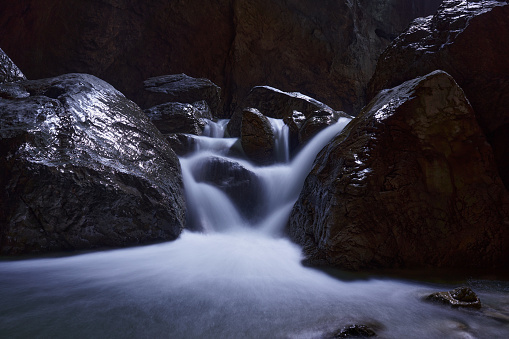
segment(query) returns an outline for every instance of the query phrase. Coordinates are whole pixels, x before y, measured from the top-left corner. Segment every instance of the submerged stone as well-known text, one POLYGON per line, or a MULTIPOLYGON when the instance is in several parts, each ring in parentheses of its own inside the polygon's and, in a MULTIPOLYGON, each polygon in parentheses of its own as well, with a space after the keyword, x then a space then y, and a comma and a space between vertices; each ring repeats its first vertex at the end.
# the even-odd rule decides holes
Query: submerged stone
POLYGON ((372 329, 369 327, 365 325, 360 325, 354 324, 356 325, 349 325, 336 332, 332 334, 331 339, 334 338, 360 338, 373 337, 377 336, 376 332, 372 329))
POLYGON ((430 295, 425 298, 426 301, 436 302, 440 303, 447 304, 453 307, 476 308, 481 308, 481 301, 473 290, 468 287, 460 287, 451 291, 441 292, 437 292, 430 295))

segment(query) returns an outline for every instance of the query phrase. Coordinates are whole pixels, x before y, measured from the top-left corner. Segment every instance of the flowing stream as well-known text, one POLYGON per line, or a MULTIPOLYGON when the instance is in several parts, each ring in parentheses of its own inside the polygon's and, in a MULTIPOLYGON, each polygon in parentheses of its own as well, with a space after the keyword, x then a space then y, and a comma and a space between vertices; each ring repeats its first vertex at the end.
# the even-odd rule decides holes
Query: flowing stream
POLYGON ((0 261, 0 338, 324 338, 333 331, 350 324, 366 324, 372 326, 382 338, 507 338, 509 333, 509 286, 506 282, 475 280, 469 281, 482 300, 485 312, 460 310, 423 302, 421 298, 426 294, 455 287, 454 285, 338 273, 334 275, 300 265, 302 258, 301 249, 283 236, 288 216, 317 153, 349 122, 342 118, 337 124, 322 131, 290 161, 288 150, 288 133, 280 122, 271 120, 278 140, 278 162, 272 166, 258 167, 233 155, 237 139, 222 139, 225 122, 210 123, 205 132, 208 136, 195 137, 196 150, 181 160, 191 228, 201 231, 186 231, 175 242, 125 249, 96 252, 65 257, 0 261), (231 184, 228 180, 213 182, 202 169, 210 165, 211 160, 216 163, 229 164, 245 177, 256 178, 256 187, 240 187, 242 194, 234 201, 224 188, 231 184), (254 215, 247 213, 251 209, 258 212, 254 215))

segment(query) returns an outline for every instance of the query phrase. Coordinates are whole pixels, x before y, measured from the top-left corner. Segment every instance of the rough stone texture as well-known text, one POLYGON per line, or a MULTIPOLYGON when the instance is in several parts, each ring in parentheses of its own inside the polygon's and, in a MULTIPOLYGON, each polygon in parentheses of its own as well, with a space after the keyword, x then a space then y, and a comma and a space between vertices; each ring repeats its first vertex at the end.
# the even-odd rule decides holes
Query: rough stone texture
POLYGON ((0 45, 29 78, 35 79, 73 72, 91 73, 107 81, 137 102, 143 94, 141 82, 150 77, 165 74, 185 73, 191 76, 211 79, 223 89, 227 106, 235 107, 253 86, 266 84, 289 91, 300 91, 341 110, 354 114, 363 106, 365 87, 374 70, 377 57, 389 43, 413 18, 434 13, 441 0, 321 0, 318 6, 316 0, 262 0, 242 1, 228 0, 206 1, 199 0, 179 1, 103 0, 99 1, 79 0, 27 0, 0 2, 0 45))
POLYGON ((382 91, 318 156, 291 214, 288 231, 292 239, 302 245, 310 263, 331 265, 347 269, 402 267, 431 267, 480 268, 508 266, 509 199, 496 169, 492 151, 477 123, 472 109, 462 91, 448 74, 438 71, 407 82, 393 89, 382 91))
POLYGON ((177 238, 185 224, 185 209, 179 161, 161 134, 138 107, 107 83, 91 75, 69 74, 53 78, 0 85, 0 218, 0 253, 7 254, 90 248, 105 246, 123 246, 177 238))
POLYGON ((453 307, 476 308, 478 309, 482 307, 481 301, 474 291, 468 287, 460 287, 451 291, 441 292, 437 292, 430 295, 425 298, 426 301, 441 303, 449 305, 453 307))
POLYGON ((17 81, 27 79, 24 75, 20 70, 4 52, 0 47, 0 84, 5 83, 17 81))
MULTIPOLYGON (((145 110, 145 113, 154 124, 163 134, 180 133, 185 133, 197 135, 201 135, 206 124, 206 122, 203 118, 201 112, 192 105, 188 104, 173 102, 170 102, 155 106, 145 110)), ((212 118, 210 115, 208 118, 212 118)))
POLYGON ((256 163, 261 165, 273 163, 275 160, 275 147, 274 134, 269 120, 261 112, 254 108, 246 108, 243 112, 241 126, 241 132, 240 141, 244 152, 249 159, 256 163))
POLYGON ((144 81, 144 88, 145 90, 138 101, 141 107, 146 108, 161 104, 168 102, 192 103, 200 101, 205 101, 210 108, 214 116, 222 116, 221 89, 208 79, 200 78, 193 78, 183 74, 177 74, 154 77, 144 81))
MULTIPOLYGON (((257 86, 252 89, 249 94, 243 102, 242 107, 254 108, 260 111, 264 115, 272 118, 283 119, 290 129, 290 147, 292 151, 304 144, 322 129, 338 121, 339 117, 352 117, 342 111, 336 111, 323 103, 316 100, 310 97, 297 92, 284 92, 275 88, 267 86, 257 86)), ((243 111, 237 110, 233 115, 228 125, 228 132, 230 136, 235 137, 240 136, 241 122, 244 118, 243 111)))
POLYGON ((509 53, 509 6, 506 1, 496 1, 470 2, 468 8, 465 1, 449 0, 443 4, 435 15, 415 20, 411 26, 381 55, 374 75, 369 84, 369 96, 373 97, 379 90, 392 87, 405 81, 428 73, 437 69, 441 69, 451 74, 462 88, 474 109, 479 123, 493 148, 501 177, 507 187, 509 187, 509 66, 507 60, 509 53))
POLYGON ((254 219, 260 216, 260 212, 258 207, 263 206, 263 194, 260 193, 260 187, 261 183, 256 174, 252 172, 237 162, 230 161, 224 158, 214 157, 210 157, 202 166, 192 173, 197 182, 204 182, 210 184, 223 191, 237 207, 239 212, 248 219, 254 219))

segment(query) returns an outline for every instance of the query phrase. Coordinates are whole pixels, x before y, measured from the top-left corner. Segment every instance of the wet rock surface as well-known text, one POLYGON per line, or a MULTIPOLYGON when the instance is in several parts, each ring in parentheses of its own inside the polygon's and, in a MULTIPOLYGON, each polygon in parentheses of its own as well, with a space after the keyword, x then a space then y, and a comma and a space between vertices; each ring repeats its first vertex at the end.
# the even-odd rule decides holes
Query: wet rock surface
MULTIPOLYGON (((182 133, 186 133, 196 135, 201 135, 206 124, 206 122, 202 116, 201 112, 193 106, 194 105, 175 102, 169 102, 144 110, 145 113, 154 124, 163 134, 182 133)), ((208 118, 212 118, 210 115, 208 118)))
POLYGON ((265 165, 273 163, 275 159, 275 147, 274 134, 270 123, 267 117, 254 108, 247 108, 242 112, 241 133, 240 140, 243 151, 251 161, 261 165, 265 165))
MULTIPOLYGON (((242 107, 251 108, 255 109, 265 116, 277 119, 282 119, 289 126, 290 134, 290 150, 293 151, 304 144, 320 131, 328 126, 337 122, 340 117, 352 117, 342 111, 336 111, 325 104, 315 99, 297 92, 285 92, 269 86, 257 86, 252 89, 242 104, 242 107)), ((244 110, 237 110, 233 115, 228 125, 228 132, 230 136, 237 137, 241 135, 241 128, 244 117, 244 110)))
POLYGON ((334 265, 346 269, 393 267, 492 267, 507 265, 508 235, 508 197, 497 171, 492 151, 475 119, 474 113, 463 92, 448 74, 437 71, 382 92, 318 155, 290 217, 288 232, 292 239, 303 246, 310 264, 334 265))
POLYGON ((17 81, 27 79, 24 75, 20 70, 5 53, 1 48, 0 51, 0 84, 5 83, 17 81))
POLYGON ((329 338, 359 338, 376 337, 377 335, 375 331, 369 327, 365 325, 349 325, 334 333, 329 338))
POLYGON ((29 0, 21 2, 1 2, 0 7, 0 45, 29 78, 35 79, 73 72, 91 73, 109 82, 130 98, 141 104, 144 96, 142 82, 147 78, 164 74, 185 73, 194 77, 210 79, 224 90, 226 105, 234 109, 254 85, 266 84, 290 91, 300 91, 341 110, 354 114, 364 105, 365 87, 374 70, 377 58, 393 37, 398 35, 413 18, 434 13, 441 0, 398 0, 322 1, 318 7, 315 0, 259 0, 244 2, 229 0, 206 2, 200 0, 180 1, 155 0, 151 1, 115 0, 90 1, 84 0, 29 0))
POLYGON ((197 182, 204 182, 212 185, 224 192, 238 208, 242 215, 250 219, 260 217, 260 208, 263 206, 262 195, 259 188, 261 184, 256 174, 247 169, 237 162, 233 162, 223 158, 215 157, 210 157, 207 162, 203 164, 199 171, 194 173, 197 182))
POLYGON ((144 91, 141 99, 139 99, 140 105, 145 108, 169 102, 175 102, 192 104, 196 102, 203 101, 208 105, 213 116, 222 116, 221 89, 208 79, 200 78, 193 78, 184 74, 176 74, 172 75, 168 75, 153 77, 144 81, 144 91))
POLYGON ((493 148, 501 177, 507 187, 509 187, 509 111, 509 64, 506 59, 509 54, 509 27, 507 19, 509 15, 509 4, 505 1, 472 1, 446 0, 435 15, 415 20, 403 34, 399 36, 385 52, 380 56, 375 73, 369 84, 368 94, 371 99, 379 90, 392 87, 403 82, 428 73, 437 69, 441 69, 451 74, 463 89, 475 112, 478 121, 493 148))
POLYGON ((435 302, 449 305, 453 307, 475 308, 478 309, 482 307, 480 299, 472 289, 468 287, 460 287, 453 290, 444 292, 437 292, 430 295, 425 298, 426 301, 435 302))
POLYGON ((0 94, 0 170, 2 174, 0 178, 0 253, 9 254, 131 245, 164 240, 175 239, 185 226, 185 207, 178 159, 160 133, 137 106, 107 83, 93 76, 82 74, 69 74, 54 78, 0 85, 0 93, 7 91, 16 94, 16 98, 7 99, 0 94))

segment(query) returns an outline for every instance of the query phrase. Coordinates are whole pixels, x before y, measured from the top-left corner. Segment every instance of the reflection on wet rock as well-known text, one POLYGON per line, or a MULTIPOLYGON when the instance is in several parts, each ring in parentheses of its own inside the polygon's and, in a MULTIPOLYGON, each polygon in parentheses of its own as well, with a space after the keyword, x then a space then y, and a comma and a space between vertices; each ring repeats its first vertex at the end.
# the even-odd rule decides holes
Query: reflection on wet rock
MULTIPOLYGON (((15 99, 0 98, 0 167, 2 174, 0 181, 0 197, 3 205, 0 214, 0 253, 9 254, 69 249, 80 249, 107 246, 122 246, 176 238, 184 227, 185 216, 180 169, 178 159, 160 133, 137 106, 108 84, 93 76, 82 74, 69 74, 53 78, 17 83, 15 99)), ((0 93, 12 91, 12 84, 0 85, 0 93)))

